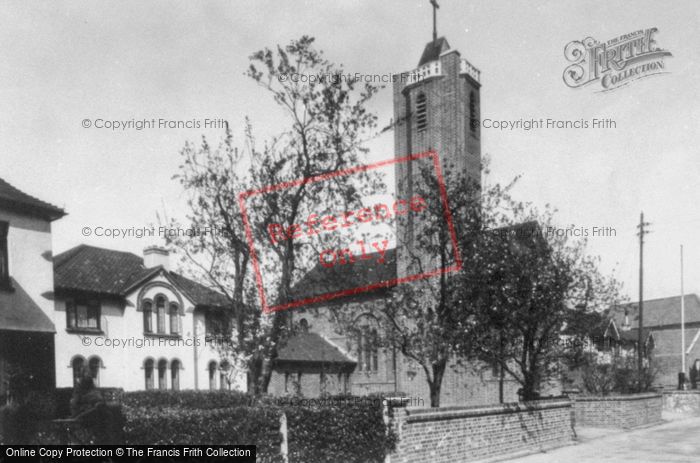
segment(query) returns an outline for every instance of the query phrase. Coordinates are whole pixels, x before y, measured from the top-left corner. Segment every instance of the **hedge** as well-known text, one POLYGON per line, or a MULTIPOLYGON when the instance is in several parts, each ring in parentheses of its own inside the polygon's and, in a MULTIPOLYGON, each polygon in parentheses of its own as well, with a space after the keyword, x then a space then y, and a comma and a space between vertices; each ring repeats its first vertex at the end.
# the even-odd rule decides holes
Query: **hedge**
POLYGON ((125 406, 135 408, 178 408, 203 410, 255 405, 266 399, 258 399, 249 394, 237 391, 207 391, 185 390, 180 391, 166 390, 152 390, 148 391, 140 391, 126 392, 121 395, 121 401, 125 406))
POLYGON ((344 395, 318 399, 257 397, 234 391, 139 391, 123 393, 122 400, 127 421, 125 428, 126 444, 166 444, 175 443, 198 444, 257 444, 259 461, 278 461, 279 441, 273 434, 279 427, 279 418, 283 412, 287 418, 289 461, 310 463, 333 462, 383 462, 386 454, 395 448, 396 436, 384 425, 382 396, 359 397, 344 395))
POLYGON ((270 407, 243 407, 198 409, 173 407, 160 409, 152 408, 133 408, 129 406, 123 406, 126 422, 124 426, 124 444, 129 445, 181 445, 214 444, 221 445, 252 444, 257 445, 257 461, 271 462, 282 462, 278 447, 282 438, 280 432, 280 411, 270 407))
POLYGON ((382 400, 380 396, 359 397, 351 396, 334 396, 327 400, 321 399, 310 406, 285 406, 284 411, 287 417, 289 461, 294 462, 319 463, 342 461, 356 463, 373 462, 382 463, 385 459, 385 455, 395 448, 396 436, 390 428, 388 431, 384 422, 382 400))

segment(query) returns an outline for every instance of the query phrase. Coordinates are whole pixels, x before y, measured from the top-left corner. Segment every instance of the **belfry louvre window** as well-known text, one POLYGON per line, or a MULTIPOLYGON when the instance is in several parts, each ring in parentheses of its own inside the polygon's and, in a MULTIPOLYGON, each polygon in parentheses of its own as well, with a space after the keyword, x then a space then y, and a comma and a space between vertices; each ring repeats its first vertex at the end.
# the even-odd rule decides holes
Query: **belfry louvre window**
POLYGON ((427 110, 427 101, 426 97, 424 93, 419 93, 416 99, 416 125, 417 131, 422 131, 426 130, 428 125, 427 110))

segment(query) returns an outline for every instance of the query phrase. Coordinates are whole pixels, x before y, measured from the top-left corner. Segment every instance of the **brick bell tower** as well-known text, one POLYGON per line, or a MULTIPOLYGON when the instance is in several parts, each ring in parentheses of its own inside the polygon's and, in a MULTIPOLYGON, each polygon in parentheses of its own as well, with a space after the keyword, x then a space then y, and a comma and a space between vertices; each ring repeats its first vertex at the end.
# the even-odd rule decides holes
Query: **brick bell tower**
MULTIPOLYGON (((480 184, 481 147, 480 142, 480 71, 461 56, 459 52, 451 48, 444 37, 438 38, 434 25, 433 40, 426 45, 416 69, 408 72, 395 75, 393 89, 395 142, 395 156, 400 157, 432 150, 437 152, 441 160, 443 174, 447 179, 456 172, 465 175, 480 184)), ((400 277, 409 273, 408 254, 416 255, 413 244, 415 234, 419 232, 419 224, 414 224, 410 215, 408 220, 398 222, 396 233, 398 256, 398 273, 400 277)), ((416 163, 402 163, 395 164, 396 193, 398 198, 412 198, 416 182, 420 181, 416 163)))

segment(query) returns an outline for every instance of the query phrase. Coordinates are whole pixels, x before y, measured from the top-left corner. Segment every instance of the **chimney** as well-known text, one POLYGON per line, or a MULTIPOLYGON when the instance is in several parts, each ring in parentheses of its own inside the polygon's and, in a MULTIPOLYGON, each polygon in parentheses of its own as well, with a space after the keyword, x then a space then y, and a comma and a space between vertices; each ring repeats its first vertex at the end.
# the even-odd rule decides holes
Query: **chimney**
POLYGON ((153 268, 158 266, 162 266, 166 271, 170 271, 169 258, 169 251, 165 248, 157 246, 150 246, 143 249, 144 265, 147 268, 153 268))

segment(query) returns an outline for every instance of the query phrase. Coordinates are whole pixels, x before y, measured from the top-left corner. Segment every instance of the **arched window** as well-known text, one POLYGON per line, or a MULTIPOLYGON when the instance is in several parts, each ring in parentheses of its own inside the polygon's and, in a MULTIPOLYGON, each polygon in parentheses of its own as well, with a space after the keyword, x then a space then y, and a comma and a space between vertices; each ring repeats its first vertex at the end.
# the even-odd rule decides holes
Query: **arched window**
POLYGON ((167 360, 161 359, 158 363, 158 387, 161 391, 167 389, 167 360))
POLYGON ((157 332, 162 334, 166 332, 165 325, 165 307, 166 301, 164 296, 158 296, 156 299, 157 324, 157 332))
POLYGON ((179 334, 179 320, 178 307, 176 303, 171 303, 169 308, 170 330, 170 334, 179 334))
POLYGON ((153 329, 152 324, 152 301, 145 301, 143 304, 143 311, 144 333, 152 333, 153 329))
POLYGON ((371 319, 366 316, 364 316, 357 320, 357 333, 356 337, 357 347, 357 353, 358 371, 368 371, 366 372, 378 371, 378 333, 376 328, 372 327, 371 319))
POLYGON ((425 94, 421 92, 418 95, 416 99, 416 127, 419 132, 427 129, 428 124, 427 109, 427 99, 425 94))
POLYGON ((179 374, 181 367, 181 362, 176 359, 171 361, 171 390, 179 390, 179 374))
POLYGON ((299 327, 301 332, 304 333, 308 333, 309 329, 308 322, 305 318, 302 318, 299 323, 299 327))
POLYGON ((85 359, 81 356, 77 356, 72 359, 71 363, 71 367, 73 372, 73 383, 74 387, 78 385, 84 373, 85 363, 85 359))
POLYGON ((227 361, 223 361, 221 364, 219 378, 220 383, 219 384, 221 390, 225 390, 229 389, 229 382, 228 378, 230 366, 227 361))
POLYGON ((479 125, 479 121, 477 111, 477 105, 475 92, 471 91, 469 99, 469 115, 470 113, 469 119, 470 129, 473 134, 476 134, 479 125))
POLYGON ((95 386, 99 386, 100 382, 100 369, 102 366, 102 362, 99 356, 94 356, 89 359, 88 364, 89 375, 93 378, 95 386))
POLYGON ((216 361, 211 361, 208 366, 209 382, 209 389, 211 390, 215 390, 216 388, 216 371, 218 366, 216 361))
POLYGON ((147 358, 144 362, 145 389, 150 390, 154 389, 154 360, 151 358, 147 358))
POLYGON ((372 371, 378 371, 378 334, 376 329, 372 329, 370 333, 370 345, 372 365, 371 366, 372 371))

